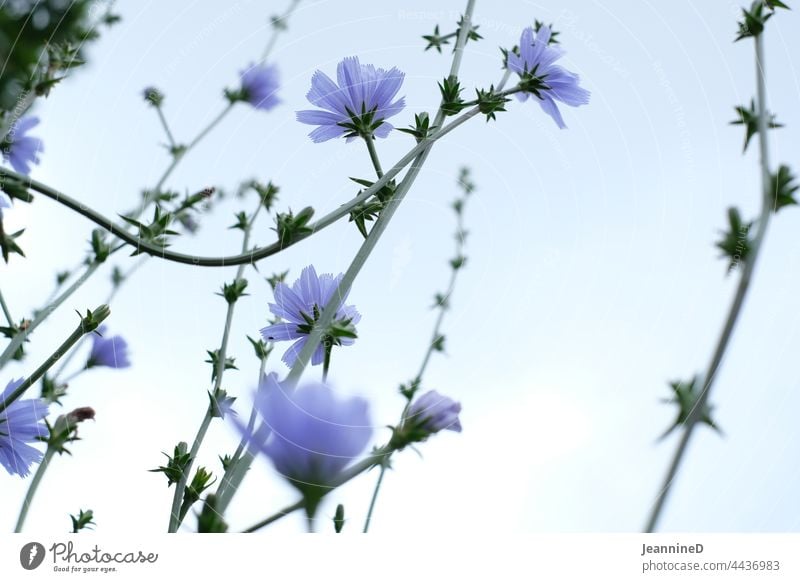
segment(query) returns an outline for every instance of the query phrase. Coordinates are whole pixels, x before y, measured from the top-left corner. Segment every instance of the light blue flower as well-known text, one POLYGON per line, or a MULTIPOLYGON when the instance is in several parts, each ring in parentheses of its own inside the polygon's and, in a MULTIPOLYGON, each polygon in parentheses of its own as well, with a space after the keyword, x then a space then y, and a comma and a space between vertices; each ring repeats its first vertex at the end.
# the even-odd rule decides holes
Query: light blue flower
POLYGON ((2 144, 3 159, 9 162, 15 171, 28 175, 31 170, 31 164, 39 164, 40 160, 38 154, 44 150, 42 139, 26 135, 29 130, 38 125, 39 119, 34 116, 27 116, 21 118, 13 124, 2 144))
POLYGON ((308 135, 316 143, 343 136, 349 140, 358 136, 367 137, 375 136, 385 138, 393 128, 386 119, 399 113, 406 105, 403 97, 394 101, 404 79, 404 74, 396 68, 386 70, 369 65, 362 65, 357 57, 348 57, 341 61, 337 68, 337 84, 321 71, 316 71, 312 78, 312 86, 306 97, 312 104, 322 109, 297 111, 297 120, 302 123, 319 126, 308 135))
POLYGON ((363 452, 371 438, 373 431, 368 412, 368 402, 360 397, 338 398, 328 384, 313 382, 301 385, 294 389, 288 389, 277 381, 277 375, 272 373, 263 380, 256 395, 255 407, 270 435, 265 439, 264 429, 257 431, 258 439, 252 437, 240 421, 235 420, 237 426, 272 462, 275 468, 307 497, 319 498, 331 487, 336 485, 336 481, 346 467, 363 452))
MULTIPOLYGON (((48 415, 48 405, 43 399, 29 399, 23 400, 17 399, 6 406, 0 413, 0 464, 12 475, 16 474, 22 477, 29 475, 31 466, 42 461, 43 453, 29 444, 38 442, 40 438, 45 438, 50 434, 43 420, 48 415)), ((22 384, 23 380, 19 379, 9 383, 0 397, 0 402, 5 402, 11 396, 12 392, 22 384)))
POLYGON ((243 99, 256 108, 266 110, 270 110, 279 104, 280 100, 276 94, 279 87, 279 74, 276 65, 251 65, 247 69, 243 70, 240 74, 242 93, 243 99))
MULTIPOLYGON (((333 297, 343 275, 322 274, 318 276, 313 266, 304 268, 299 279, 290 287, 283 283, 278 283, 275 288, 274 295, 276 303, 269 303, 269 310, 284 321, 263 328, 259 331, 265 341, 275 341, 296 340, 283 355, 282 359, 288 366, 292 366, 305 345, 314 322, 318 320, 325 307, 333 297)), ((350 327, 359 322, 362 317, 353 306, 342 304, 337 312, 334 322, 342 326, 350 327)), ((322 341, 312 355, 312 365, 318 365, 324 362, 325 349, 322 341)), ((338 345, 353 345, 354 339, 350 337, 330 338, 338 345)), ((342 299, 342 303, 346 300, 346 294, 342 299)))
POLYGON ((125 368, 130 367, 131 363, 128 357, 128 346, 126 341, 120 336, 105 337, 104 334, 108 331, 105 325, 98 327, 97 332, 92 335, 93 343, 92 349, 86 365, 87 368, 101 366, 113 368, 125 368))
POLYGON ((521 92, 516 94, 521 101, 527 100, 529 96, 538 101, 543 110, 554 119, 559 128, 564 129, 566 125, 557 106, 556 100, 571 106, 577 106, 589 103, 590 92, 579 86, 579 76, 554 63, 565 54, 558 46, 549 44, 551 32, 548 26, 542 25, 536 33, 530 26, 523 31, 519 45, 519 53, 509 52, 507 58, 507 69, 520 75, 523 86, 527 84, 532 90, 521 92))

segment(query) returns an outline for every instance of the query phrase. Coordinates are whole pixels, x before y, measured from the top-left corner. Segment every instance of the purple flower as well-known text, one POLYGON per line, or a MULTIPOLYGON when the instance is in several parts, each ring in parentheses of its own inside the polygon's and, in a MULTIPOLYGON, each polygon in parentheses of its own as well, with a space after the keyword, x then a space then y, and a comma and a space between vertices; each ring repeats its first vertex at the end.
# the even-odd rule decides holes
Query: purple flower
MULTIPOLYGON (((285 388, 278 383, 276 374, 272 373, 263 380, 255 397, 255 406, 270 434, 264 441, 262 430, 260 439, 250 439, 272 462, 276 469, 306 496, 319 499, 326 491, 319 489, 335 486, 337 478, 348 464, 362 453, 372 436, 372 426, 369 418, 367 401, 357 397, 338 399, 329 385, 313 382, 302 385, 293 390, 285 388)), ((250 437, 246 427, 240 421, 235 421, 240 431, 250 437)))
POLYGON ((100 326, 97 331, 100 335, 96 333, 92 336, 93 344, 89 358, 86 365, 87 368, 102 366, 113 368, 129 368, 131 364, 128 358, 128 347, 127 343, 121 336, 101 337, 107 330, 106 326, 100 326))
POLYGON ((579 76, 553 63, 565 54, 559 47, 548 44, 551 36, 550 28, 544 25, 536 32, 530 27, 525 29, 520 37, 519 54, 509 52, 507 60, 507 68, 521 76, 521 85, 528 90, 516 94, 519 100, 526 101, 529 95, 538 101, 543 110, 554 119, 559 128, 567 127, 555 102, 556 100, 571 106, 578 106, 589 102, 590 92, 578 86, 579 76))
POLYGON ((11 208, 11 203, 9 198, 2 192, 0 192, 0 222, 3 218, 3 208, 11 208))
MULTIPOLYGON (((0 414, 0 463, 10 474, 25 477, 30 473, 30 467, 35 463, 39 463, 43 457, 43 453, 26 443, 38 442, 39 437, 46 438, 50 432, 42 421, 48 414, 48 404, 42 399, 30 399, 22 400, 18 399, 10 403, 0 414)), ((0 402, 5 402, 11 394, 24 381, 20 379, 9 383, 0 397, 0 402)))
POLYGON ((248 68, 240 72, 241 84, 242 98, 256 108, 266 110, 270 110, 279 104, 280 100, 276 94, 279 87, 279 75, 277 66, 273 65, 251 65, 248 68))
POLYGON ((43 141, 38 138, 27 136, 27 132, 39 123, 39 119, 34 116, 25 116, 14 123, 11 128, 3 143, 3 159, 9 161, 14 170, 23 174, 29 174, 31 170, 31 164, 39 164, 39 152, 43 151, 43 141))
MULTIPOLYGON (((282 360, 289 366, 293 365, 308 339, 308 335, 325 307, 331 300, 342 278, 342 273, 334 278, 332 274, 323 274, 318 276, 313 266, 304 268, 299 279, 291 287, 281 282, 275 286, 274 294, 276 303, 269 303, 270 312, 285 321, 268 326, 260 330, 263 340, 270 341, 296 340, 284 354, 282 360)), ((353 337, 337 335, 333 337, 329 335, 316 349, 312 358, 312 365, 317 365, 323 362, 325 354, 324 342, 329 341, 339 345, 350 345, 354 343, 355 330, 353 326, 360 321, 361 316, 353 306, 342 304, 336 314, 334 324, 337 328, 349 330, 353 337)), ((346 300, 346 294, 340 301, 346 300)))
POLYGON ((318 69, 312 77, 312 86, 306 97, 315 106, 325 111, 305 110, 297 112, 297 120, 302 123, 319 126, 308 135, 316 143, 343 136, 349 140, 357 136, 368 137, 374 136, 385 138, 394 127, 384 121, 401 111, 405 105, 404 96, 393 102, 403 82, 404 74, 395 67, 387 71, 370 65, 361 65, 357 57, 348 57, 339 63, 337 70, 338 85, 318 69))
POLYGON ((444 430, 449 430, 460 433, 462 429, 458 415, 461 411, 461 404, 435 391, 429 391, 414 401, 406 413, 404 422, 410 423, 419 429, 431 434, 444 430))

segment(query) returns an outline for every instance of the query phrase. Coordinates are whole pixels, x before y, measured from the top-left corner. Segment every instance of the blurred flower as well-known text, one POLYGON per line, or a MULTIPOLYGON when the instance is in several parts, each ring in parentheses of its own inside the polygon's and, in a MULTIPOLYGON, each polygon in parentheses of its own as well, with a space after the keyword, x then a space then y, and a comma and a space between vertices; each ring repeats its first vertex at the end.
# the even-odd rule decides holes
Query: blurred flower
POLYGON ((270 458, 276 469, 307 497, 318 501, 335 482, 346 466, 363 452, 372 435, 372 426, 369 418, 367 401, 357 397, 338 399, 329 385, 313 382, 302 385, 293 390, 285 388, 278 383, 276 374, 272 373, 263 380, 256 395, 255 405, 266 427, 270 430, 268 438, 264 438, 263 431, 258 439, 249 435, 246 427, 237 420, 236 425, 242 433, 248 436, 261 451, 270 458))
POLYGON ((280 103, 276 93, 279 87, 279 74, 276 65, 252 65, 240 73, 241 83, 242 98, 256 108, 266 110, 272 109, 280 103))
POLYGON ((34 116, 27 116, 21 118, 13 124, 2 145, 3 159, 9 162, 15 171, 28 175, 31 170, 31 164, 39 164, 39 152, 43 151, 43 142, 39 138, 27 136, 26 133, 40 122, 39 118, 34 116))
POLYGON ((86 368, 90 368, 98 366, 102 366, 114 368, 129 368, 131 364, 128 358, 128 347, 127 343, 121 336, 101 337, 107 330, 106 326, 102 325, 95 331, 99 332, 92 335, 93 346, 88 360, 86 364, 86 368))
MULTIPOLYGON (((43 453, 26 443, 38 442, 39 438, 46 438, 49 432, 44 422, 40 422, 48 415, 48 407, 46 402, 40 399, 30 399, 22 400, 18 399, 10 403, 0 414, 0 463, 11 475, 16 474, 25 477, 29 474, 31 465, 42 461, 43 453)), ((0 397, 0 402, 5 402, 14 390, 24 381, 20 379, 9 383, 0 397)))
POLYGON ((0 192, 0 222, 3 218, 3 208, 11 208, 11 203, 9 198, 2 192, 0 192))
MULTIPOLYGON (((285 353, 282 359, 289 367, 293 365, 308 339, 308 334, 337 289, 342 278, 341 274, 334 278, 332 274, 323 274, 318 276, 313 266, 304 268, 299 279, 291 287, 281 282, 276 284, 274 294, 276 303, 269 303, 269 312, 286 321, 268 326, 260 330, 263 340, 270 341, 296 340, 285 353)), ((360 321, 361 316, 353 306, 342 304, 336 314, 333 327, 325 340, 340 345, 350 345, 354 343, 355 332, 354 325, 360 321)), ((323 340, 314 352, 311 365, 318 365, 324 361, 325 349, 323 340)), ((346 300, 346 294, 341 301, 346 300)))
POLYGON ((429 391, 418 398, 409 406, 404 415, 402 424, 394 433, 391 444, 395 449, 401 449, 411 443, 425 440, 431 435, 443 430, 449 430, 460 433, 462 429, 458 416, 461 411, 461 404, 435 391, 429 391))
POLYGON ((402 111, 405 105, 404 97, 392 102, 402 85, 404 74, 394 67, 388 71, 369 65, 361 65, 357 57, 348 57, 339 63, 337 70, 338 85, 320 71, 316 71, 312 78, 312 86, 306 97, 310 102, 325 111, 305 110, 297 112, 297 120, 302 123, 319 126, 308 135, 317 143, 342 136, 351 139, 358 136, 367 137, 375 136, 385 138, 394 127, 384 120, 402 111))
POLYGON ((579 76, 553 63, 565 54, 560 47, 549 44, 551 33, 549 26, 542 25, 536 33, 530 26, 523 31, 519 45, 519 54, 510 51, 507 56, 507 68, 520 75, 520 84, 525 91, 516 94, 521 101, 526 101, 529 95, 538 100, 541 107, 563 130, 566 126, 555 102, 557 100, 571 106, 578 106, 589 102, 590 92, 578 86, 579 76))

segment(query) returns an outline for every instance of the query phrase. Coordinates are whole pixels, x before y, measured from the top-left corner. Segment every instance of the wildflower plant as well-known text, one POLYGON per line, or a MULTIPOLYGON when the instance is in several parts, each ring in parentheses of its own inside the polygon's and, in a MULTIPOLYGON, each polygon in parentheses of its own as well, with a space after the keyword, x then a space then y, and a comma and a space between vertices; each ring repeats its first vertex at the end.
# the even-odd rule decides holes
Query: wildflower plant
MULTIPOLYGON (((66 453, 79 463, 81 449, 93 446, 88 420, 107 421, 89 402, 50 418, 52 411, 80 393, 81 379, 93 369, 158 366, 130 358, 126 329, 113 336, 104 324, 119 293, 145 264, 161 261, 162 267, 219 268, 218 310, 201 316, 221 328, 219 341, 204 347, 205 383, 195 393, 204 410, 195 432, 163 444, 163 460, 153 451, 152 478, 164 479, 169 492, 161 501, 166 531, 222 532, 243 529, 228 522, 229 510, 245 480, 265 478, 264 458, 293 489, 295 501, 287 507, 257 507, 246 532, 257 531, 295 512, 305 511, 310 530, 320 529, 320 508, 349 480, 375 476, 361 531, 367 532, 377 513, 380 490, 396 456, 412 449, 423 452, 431 439, 456 447, 471 402, 455 383, 433 384, 425 375, 434 355, 450 349, 443 330, 460 275, 468 265, 466 209, 476 186, 466 166, 457 175, 458 197, 450 204, 456 221, 454 253, 441 261, 450 278, 434 297, 435 320, 418 368, 403 379, 385 377, 353 378, 338 370, 335 357, 344 348, 356 360, 366 339, 359 336, 362 314, 348 299, 366 297, 370 290, 358 282, 363 269, 416 182, 433 149, 475 118, 497 123, 531 100, 563 130, 576 111, 558 109, 589 104, 591 96, 577 74, 560 65, 566 42, 550 25, 518 23, 518 45, 502 48, 496 62, 501 76, 474 84, 460 77, 468 43, 487 42, 491 34, 472 21, 477 0, 468 0, 453 33, 437 26, 419 49, 433 55, 452 49, 450 68, 442 74, 424 74, 437 106, 427 111, 410 111, 406 101, 406 72, 376 56, 337 54, 335 68, 323 64, 303 82, 310 109, 288 97, 273 48, 293 30, 289 26, 301 0, 291 0, 284 13, 272 18, 270 36, 260 57, 238 73, 234 86, 222 89, 219 113, 190 136, 180 135, 170 123, 173 87, 145 87, 138 96, 164 137, 163 172, 112 218, 68 193, 30 177, 33 165, 44 163, 42 140, 29 133, 39 121, 30 112, 58 83, 54 70, 65 74, 84 60, 72 41, 92 37, 88 30, 117 22, 111 10, 92 21, 78 1, 70 36, 63 44, 40 42, 38 48, 50 55, 49 68, 25 60, 15 71, 30 91, 13 108, 0 93, 4 168, 0 172, 0 241, 5 262, 25 260, 23 231, 5 232, 3 212, 41 199, 67 208, 93 225, 75 266, 57 272, 52 297, 25 316, 0 293, 3 319, 0 367, 25 367, 24 378, 10 382, 0 398, 0 464, 14 477, 32 477, 15 529, 21 532, 49 463, 66 453), (263 176, 243 178, 236 186, 182 184, 174 173, 235 111, 281 126, 311 125, 309 148, 348 148, 341 141, 363 140, 367 149, 359 154, 371 165, 370 176, 349 176, 352 194, 324 215, 263 176), (76 291, 105 271, 108 295, 98 309, 79 311, 75 328, 46 359, 33 362, 31 347, 52 322, 50 315, 74 302, 76 291), (285 251, 337 223, 354 236, 342 243, 353 256, 341 274, 321 256, 301 263, 287 261, 285 251), (193 253, 189 235, 204 229, 207 216, 236 204, 229 231, 237 237, 238 253, 193 253), (340 391, 360 385, 396 386, 397 415, 378 419, 366 398, 340 391), (235 434, 236 446, 213 452, 217 460, 205 462, 209 431, 226 428, 235 434), (379 154, 375 138, 407 145, 407 152, 389 165, 379 154), (259 305, 258 318, 236 316, 244 301, 259 305), (248 355, 234 352, 236 338, 249 341, 248 355), (250 406, 247 389, 257 386, 250 406)), ((708 396, 744 298, 771 214, 796 204, 797 183, 788 165, 772 169, 766 150, 766 131, 780 126, 766 107, 764 76, 759 74, 757 98, 735 110, 745 130, 745 148, 756 135, 762 152, 763 206, 759 217, 749 222, 734 208, 728 214, 730 228, 718 244, 732 272, 741 268, 742 278, 727 326, 706 374, 670 384, 679 409, 673 429, 687 440, 696 424, 717 428, 708 396)), ((757 64, 763 63, 763 26, 781 3, 764 7, 758 2, 746 11, 739 38, 755 40, 757 64)), ((71 519, 74 533, 95 526, 95 511, 83 507, 71 519)), ((341 504, 331 509, 335 531, 343 531, 350 511, 341 504)), ((676 468, 671 471, 648 528, 653 529, 676 468)), ((0 90, 11 94, 16 86, 3 81, 0 90)), ((152 313, 142 310, 147 325, 154 326, 152 313)))

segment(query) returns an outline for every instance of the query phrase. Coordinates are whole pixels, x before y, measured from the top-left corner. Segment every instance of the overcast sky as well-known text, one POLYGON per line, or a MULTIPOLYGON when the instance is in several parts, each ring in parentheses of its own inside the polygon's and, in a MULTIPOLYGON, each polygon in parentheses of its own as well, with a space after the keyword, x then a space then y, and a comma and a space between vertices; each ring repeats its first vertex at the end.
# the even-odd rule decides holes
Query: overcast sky
MULTIPOLYGON (((453 245, 452 201, 459 166, 469 165, 478 188, 466 212, 469 258, 446 320, 447 354, 434 356, 423 384, 461 401, 463 434, 446 433, 400 455, 386 478, 371 530, 396 534, 434 527, 439 531, 633 531, 641 529, 677 441, 675 435, 656 443, 676 412, 659 401, 669 395, 668 380, 687 379, 706 368, 736 283, 714 245, 732 204, 749 217, 758 213, 759 179, 755 146, 742 157, 743 131, 727 124, 754 93, 753 42, 733 43, 739 6, 730 2, 516 1, 493 3, 478 0, 475 19, 485 40, 467 45, 461 80, 469 89, 497 83, 502 73, 499 46, 511 47, 534 18, 553 23, 567 52, 564 62, 593 94, 589 106, 561 109, 569 129, 561 130, 534 104, 513 102, 492 124, 476 118, 439 143, 349 296, 363 316, 356 345, 335 352, 330 376, 338 390, 370 398, 377 442, 385 440, 403 405, 396 387, 417 372, 434 320, 432 294, 445 288, 453 245)), ((284 2, 118 2, 123 21, 89 49, 89 64, 35 105, 46 150, 33 175, 111 216, 132 206, 142 189, 153 185, 169 162, 159 121, 141 99, 142 88, 154 84, 166 93, 165 112, 179 141, 187 141, 224 106, 221 90, 236 84, 238 71, 258 58, 269 36, 268 16, 285 8, 284 2)), ((128 338, 134 367, 126 371, 98 370, 74 382, 64 408, 92 405, 98 420, 83 426, 72 456, 54 459, 29 516, 29 531, 58 532, 69 528, 68 514, 92 507, 100 532, 164 531, 172 495, 162 476, 150 473, 179 440, 192 441, 206 406, 209 374, 204 350, 218 348, 226 305, 215 293, 235 270, 200 269, 150 259, 113 302, 109 329, 128 338)), ((454 29, 463 0, 405 1, 402 8, 370 2, 303 0, 270 59, 281 68, 283 105, 267 113, 241 105, 179 166, 166 185, 182 192, 216 186, 230 189, 249 176, 281 185, 279 211, 313 205, 321 216, 357 193, 348 176, 371 177, 371 164, 361 142, 312 144, 293 112, 309 107, 305 96, 316 68, 331 75, 344 56, 404 71, 407 107, 394 124, 405 127, 419 111, 434 111, 451 56, 423 50, 421 35, 454 29)), ((680 531, 797 531, 800 520, 797 411, 800 405, 797 375, 800 211, 787 207, 771 225, 745 308, 711 398, 722 436, 700 427, 663 516, 662 529, 680 531)), ((15 317, 32 311, 50 295, 54 270, 75 265, 85 252, 92 224, 39 195, 32 206, 18 204, 7 215, 10 228, 25 226, 25 258, 0 266, 3 292, 15 317)), ((244 413, 258 369, 247 340, 266 324, 271 293, 262 276, 289 269, 292 281, 308 263, 321 272, 344 272, 362 240, 354 225, 342 222, 248 271, 250 295, 237 307, 231 350, 241 369, 227 373, 224 384, 244 413)), ((797 165, 800 148, 800 84, 792 55, 800 54, 797 11, 781 14, 769 23, 766 50, 770 108, 787 127, 771 134, 773 161, 797 165)), ((110 264, 36 332, 26 363, 4 370, 7 379, 27 374, 73 329, 75 313, 105 301, 110 264)), ((293 501, 296 495, 264 459, 255 463, 229 513, 232 529, 242 528, 293 501)), ((254 204, 250 201, 221 204, 196 236, 176 240, 175 250, 216 255, 238 252, 241 242, 231 214, 254 204)), ((333 495, 320 509, 323 518, 344 501, 353 531, 360 529, 376 474, 370 473, 333 495)), ((218 471, 217 457, 236 446, 233 429, 216 420, 199 462, 218 471)), ((377 144, 385 168, 414 145, 411 137, 395 132, 377 144)), ((4 477, 4 499, 21 500, 28 482, 4 477)), ((1 522, 12 528, 18 505, 7 501, 0 510, 1 522)), ((256 242, 274 241, 269 219, 256 228, 256 242)), ((293 515, 271 531, 300 530, 303 522, 293 515)), ((288 369, 275 357, 268 368, 284 375, 288 369)), ((135 260, 117 256, 111 263, 129 267, 135 260)))

